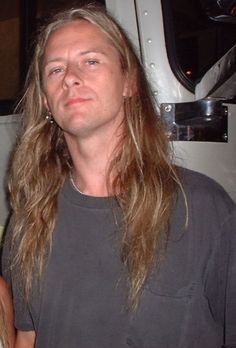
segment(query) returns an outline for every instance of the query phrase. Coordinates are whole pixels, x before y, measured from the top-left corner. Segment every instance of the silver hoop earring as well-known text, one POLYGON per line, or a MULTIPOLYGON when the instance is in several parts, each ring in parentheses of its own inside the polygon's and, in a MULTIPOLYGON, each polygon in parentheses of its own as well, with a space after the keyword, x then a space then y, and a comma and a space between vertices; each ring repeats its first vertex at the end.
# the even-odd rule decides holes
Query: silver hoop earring
POLYGON ((51 124, 55 123, 54 122, 54 120, 52 114, 48 109, 46 112, 46 113, 45 117, 46 121, 50 123, 51 124))

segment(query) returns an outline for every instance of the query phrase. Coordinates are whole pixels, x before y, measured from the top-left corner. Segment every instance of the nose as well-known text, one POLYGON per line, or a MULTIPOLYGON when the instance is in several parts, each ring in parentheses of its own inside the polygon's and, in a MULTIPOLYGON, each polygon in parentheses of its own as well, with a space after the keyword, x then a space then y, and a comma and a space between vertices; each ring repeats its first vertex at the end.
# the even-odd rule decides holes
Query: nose
POLYGON ((73 86, 77 86, 81 84, 82 82, 82 75, 80 70, 78 66, 70 65, 67 66, 66 72, 64 76, 63 82, 63 86, 64 88, 68 88, 73 86))

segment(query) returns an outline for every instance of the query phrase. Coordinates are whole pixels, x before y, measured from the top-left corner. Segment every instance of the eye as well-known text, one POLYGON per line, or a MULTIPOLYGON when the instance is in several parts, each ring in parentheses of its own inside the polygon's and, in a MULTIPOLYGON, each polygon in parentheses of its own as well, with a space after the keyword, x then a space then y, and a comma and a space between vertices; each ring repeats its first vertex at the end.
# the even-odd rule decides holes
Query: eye
POLYGON ((87 62, 87 64, 91 66, 95 66, 95 65, 99 64, 99 61, 95 59, 89 59, 87 62))
POLYGON ((49 77, 51 75, 55 75, 60 73, 64 71, 63 67, 54 67, 56 68, 51 68, 49 71, 49 75, 48 73, 49 77))

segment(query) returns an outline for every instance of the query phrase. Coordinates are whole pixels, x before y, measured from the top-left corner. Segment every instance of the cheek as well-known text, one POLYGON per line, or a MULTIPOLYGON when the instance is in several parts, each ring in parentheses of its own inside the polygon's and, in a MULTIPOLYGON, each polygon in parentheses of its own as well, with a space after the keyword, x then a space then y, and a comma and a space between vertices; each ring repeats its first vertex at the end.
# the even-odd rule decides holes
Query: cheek
POLYGON ((125 84, 125 80, 121 72, 120 71, 116 71, 112 73, 111 73, 105 84, 104 89, 108 95, 114 96, 119 100, 123 98, 124 95, 125 97, 125 89, 126 91, 125 84))
POLYGON ((43 80, 43 86, 44 92, 47 97, 51 99, 55 96, 56 96, 58 92, 61 85, 59 79, 53 78, 48 78, 47 80, 43 80))
POLYGON ((47 104, 51 111, 53 110, 51 109, 57 108, 58 103, 60 99, 60 96, 56 88, 47 88, 45 91, 45 95, 44 99, 46 104, 47 104))
POLYGON ((123 82, 123 81, 119 80, 121 81, 115 81, 117 82, 112 85, 113 86, 109 85, 108 84, 109 96, 110 101, 113 101, 113 103, 120 104, 122 104, 124 99, 125 93, 125 86, 123 82))
POLYGON ((126 88, 127 86, 126 79, 123 74, 123 72, 119 71, 119 75, 117 76, 116 74, 116 78, 117 92, 121 97, 125 97, 127 93, 127 88, 126 88))

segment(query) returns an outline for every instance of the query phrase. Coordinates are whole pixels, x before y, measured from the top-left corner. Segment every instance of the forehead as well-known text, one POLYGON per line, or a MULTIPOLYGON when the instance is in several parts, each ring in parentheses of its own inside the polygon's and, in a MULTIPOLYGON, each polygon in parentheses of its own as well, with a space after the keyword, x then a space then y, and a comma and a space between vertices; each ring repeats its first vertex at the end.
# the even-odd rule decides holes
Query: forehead
POLYGON ((69 23, 64 24, 63 26, 58 28, 50 34, 45 47, 45 53, 54 49, 68 45, 79 45, 79 44, 83 45, 92 43, 93 44, 95 43, 104 45, 113 46, 108 36, 105 32, 101 30, 99 26, 82 19, 82 20, 78 19, 73 21, 69 23))

